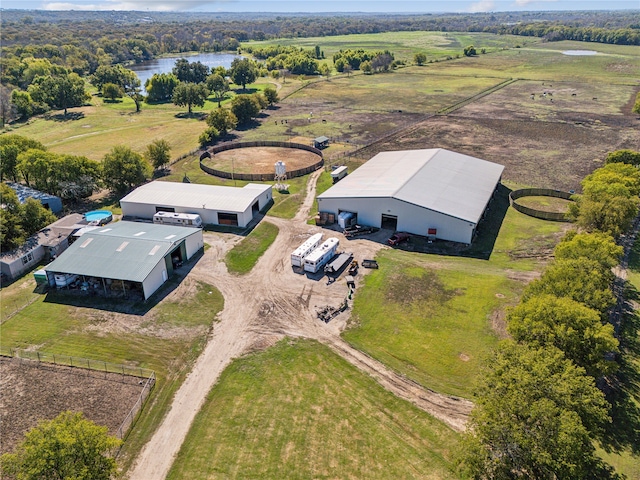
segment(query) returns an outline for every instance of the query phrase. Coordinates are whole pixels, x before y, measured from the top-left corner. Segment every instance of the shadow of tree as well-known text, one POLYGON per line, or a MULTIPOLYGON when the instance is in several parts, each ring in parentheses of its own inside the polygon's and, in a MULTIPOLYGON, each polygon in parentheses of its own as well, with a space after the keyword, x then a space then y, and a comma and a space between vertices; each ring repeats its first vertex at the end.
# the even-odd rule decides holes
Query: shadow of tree
POLYGON ((190 119, 205 120, 208 114, 207 112, 180 112, 182 113, 175 114, 175 118, 182 119, 190 119))
POLYGON ((45 119, 54 121, 59 122, 73 121, 83 119, 86 115, 82 112, 67 112, 67 114, 62 113, 52 114, 45 115, 45 119))
POLYGON ((605 391, 607 399, 611 404, 611 411, 612 423, 607 426, 602 441, 602 446, 607 452, 629 450, 635 454, 640 453, 640 339, 638 335, 640 329, 640 315, 634 308, 640 301, 640 292, 628 282, 625 286, 625 302, 619 333, 620 349, 619 362, 620 368, 615 374, 606 379, 605 391))

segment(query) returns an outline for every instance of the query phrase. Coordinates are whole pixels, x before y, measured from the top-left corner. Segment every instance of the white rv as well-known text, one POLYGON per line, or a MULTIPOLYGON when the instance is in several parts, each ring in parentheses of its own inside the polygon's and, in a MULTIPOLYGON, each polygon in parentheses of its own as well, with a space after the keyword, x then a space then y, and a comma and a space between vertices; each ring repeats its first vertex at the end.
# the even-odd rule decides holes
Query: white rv
POLYGON ((339 239, 332 237, 326 240, 323 244, 311 252, 304 260, 304 271, 312 273, 318 272, 334 255, 339 244, 339 239))
POLYGON ((302 267, 304 262, 305 257, 309 255, 312 251, 316 249, 320 243, 322 239, 322 233, 317 233, 309 238, 294 251, 291 255, 291 265, 295 267, 302 267))
POLYGON ((202 221, 200 215, 196 214, 180 213, 161 211, 153 215, 153 222, 157 224, 172 225, 194 227, 198 228, 202 227, 202 221))

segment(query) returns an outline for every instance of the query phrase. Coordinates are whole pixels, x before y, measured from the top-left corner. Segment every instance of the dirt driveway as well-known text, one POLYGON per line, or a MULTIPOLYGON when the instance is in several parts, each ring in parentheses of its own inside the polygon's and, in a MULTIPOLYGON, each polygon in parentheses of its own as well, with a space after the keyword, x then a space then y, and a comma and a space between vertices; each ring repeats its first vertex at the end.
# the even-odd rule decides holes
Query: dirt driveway
MULTIPOLYGON (((339 306, 348 293, 343 278, 331 283, 319 275, 312 278, 292 272, 288 255, 312 233, 322 231, 319 227, 307 225, 306 221, 315 193, 315 183, 321 171, 312 174, 304 203, 294 220, 286 220, 268 217, 263 220, 278 225, 279 235, 251 272, 243 276, 236 276, 228 273, 222 258, 235 242, 216 234, 205 234, 205 240, 211 246, 190 273, 190 277, 215 285, 223 293, 225 305, 206 348, 198 359, 192 371, 176 394, 167 416, 141 452, 129 476, 130 480, 149 480, 165 478, 196 414, 200 409, 208 393, 225 367, 235 358, 251 350, 268 347, 286 336, 315 339, 329 346, 338 354, 355 366, 375 378, 383 387, 416 405, 457 430, 463 430, 473 404, 467 400, 443 395, 428 390, 388 369, 384 365, 352 347, 341 339, 340 333, 345 326, 349 314, 348 310, 327 324, 316 318, 316 310, 324 305, 339 306)), ((365 240, 347 240, 339 233, 329 232, 340 239, 340 249, 353 252, 357 259, 372 258, 383 245, 365 240)), ((362 268, 356 281, 360 280, 366 271, 362 268)))

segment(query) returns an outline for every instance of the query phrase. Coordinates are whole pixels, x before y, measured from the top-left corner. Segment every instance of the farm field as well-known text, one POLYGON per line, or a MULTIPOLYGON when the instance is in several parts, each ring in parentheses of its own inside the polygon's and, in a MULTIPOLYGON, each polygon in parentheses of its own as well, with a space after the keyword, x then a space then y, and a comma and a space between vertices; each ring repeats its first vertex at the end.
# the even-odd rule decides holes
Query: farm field
POLYGON ((390 478, 456 478, 452 471, 452 451, 458 440, 457 434, 419 409, 395 397, 324 346, 309 340, 284 340, 267 350, 246 356, 233 362, 225 371, 206 399, 167 478, 171 480, 201 478, 351 478, 383 479, 390 478))

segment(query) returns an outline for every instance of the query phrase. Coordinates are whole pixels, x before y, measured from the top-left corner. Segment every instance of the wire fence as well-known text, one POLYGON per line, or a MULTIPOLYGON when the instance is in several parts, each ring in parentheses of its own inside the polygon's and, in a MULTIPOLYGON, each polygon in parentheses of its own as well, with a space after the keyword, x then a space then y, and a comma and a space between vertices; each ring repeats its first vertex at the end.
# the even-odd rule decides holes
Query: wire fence
POLYGON ((125 417, 116 433, 117 438, 124 439, 137 418, 156 382, 156 375, 154 371, 146 368, 118 364, 78 357, 12 348, 0 346, 0 356, 9 357, 21 363, 39 367, 54 366, 68 367, 75 374, 100 378, 107 378, 113 381, 119 381, 125 383, 142 385, 142 389, 134 405, 125 417))

